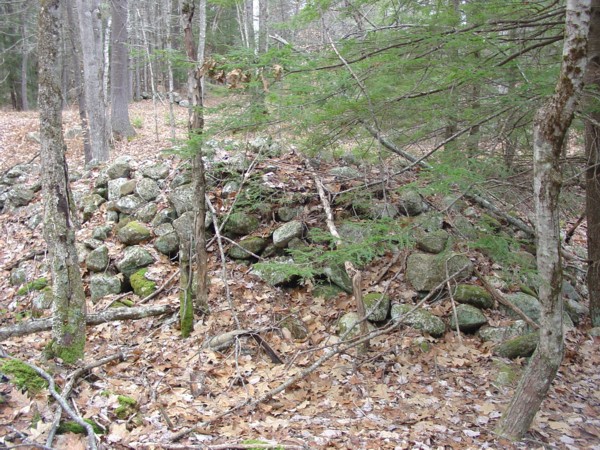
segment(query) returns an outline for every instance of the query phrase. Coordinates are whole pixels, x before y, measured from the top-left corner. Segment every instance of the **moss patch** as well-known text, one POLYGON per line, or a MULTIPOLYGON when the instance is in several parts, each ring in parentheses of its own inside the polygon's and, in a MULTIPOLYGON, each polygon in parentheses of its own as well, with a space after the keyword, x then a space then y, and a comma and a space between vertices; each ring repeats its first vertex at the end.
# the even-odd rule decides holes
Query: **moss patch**
POLYGON ((130 283, 134 293, 143 298, 147 297, 156 291, 156 282, 149 280, 145 277, 148 269, 145 268, 138 271, 131 275, 130 279, 130 283))
POLYGON ((126 419, 133 414, 137 413, 137 401, 131 397, 118 395, 117 398, 119 405, 114 411, 117 418, 122 419, 126 419))
MULTIPOLYGON (((86 434, 85 428, 81 425, 73 421, 64 421, 66 422, 61 422, 57 430, 57 434, 71 433, 78 434, 86 434)), ((90 419, 82 419, 91 426, 96 434, 104 434, 105 430, 92 420, 90 419)))
POLYGON ((48 286, 47 278, 43 277, 36 280, 34 280, 21 287, 17 292, 17 295, 25 295, 32 291, 39 291, 43 289, 48 286))
POLYGON ((21 361, 13 360, 8 360, 0 367, 0 371, 6 375, 10 375, 14 384, 20 389, 25 390, 34 395, 47 388, 48 386, 47 381, 43 378, 34 370, 21 361))

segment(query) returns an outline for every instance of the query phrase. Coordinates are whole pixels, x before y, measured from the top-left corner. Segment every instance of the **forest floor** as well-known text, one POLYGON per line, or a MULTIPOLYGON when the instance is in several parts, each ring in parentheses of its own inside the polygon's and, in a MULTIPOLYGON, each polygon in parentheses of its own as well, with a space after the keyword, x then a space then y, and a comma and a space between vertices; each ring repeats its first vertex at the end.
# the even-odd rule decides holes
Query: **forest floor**
MULTIPOLYGON (((600 339, 587 336, 588 322, 567 333, 565 360, 526 440, 513 444, 494 435, 494 428, 512 396, 517 382, 499 383, 497 374, 508 366, 518 375, 526 364, 526 359, 503 360, 493 356, 490 346, 467 334, 459 341, 451 330, 442 339, 423 339, 419 333, 406 327, 372 340, 370 352, 358 356, 355 349, 331 359, 309 375, 266 403, 229 414, 175 443, 169 441, 180 430, 211 419, 246 400, 257 398, 308 367, 336 342, 335 323, 343 313, 354 309, 351 296, 341 294, 331 301, 312 296, 311 286, 283 289, 269 287, 250 274, 247 266, 229 261, 227 268, 234 309, 225 301, 217 248, 210 247, 211 315, 198 322, 190 339, 180 339, 176 317, 154 317, 132 321, 119 321, 88 327, 86 363, 124 351, 126 360, 99 367, 78 383, 72 398, 81 416, 94 419, 107 430, 100 440, 106 448, 249 448, 243 441, 255 438, 287 448, 376 449, 418 449, 539 448, 600 449, 600 339), (261 335, 286 363, 276 366, 249 337, 221 353, 202 348, 207 338, 236 329, 235 315, 245 330, 273 329, 261 335), (296 341, 276 329, 280 317, 293 313, 302 318, 311 332, 305 341, 296 341), (119 395, 136 399, 139 412, 122 421, 115 416, 119 395)), ((44 444, 56 407, 45 390, 32 397, 2 379, 0 385, 0 449, 17 444, 44 444)), ((0 327, 15 323, 17 316, 30 308, 31 297, 18 297, 4 268, 30 251, 45 249, 41 226, 32 230, 25 225, 32 211, 30 207, 0 215, 0 327)), ((146 101, 131 106, 131 116, 143 123, 136 138, 116 144, 113 156, 129 155, 138 163, 148 160, 168 161, 175 168, 181 161, 175 156, 164 156, 160 151, 171 146, 166 106, 158 105, 158 128, 154 126, 153 103, 146 101)), ((38 129, 37 113, 0 112, 0 174, 17 163, 29 162, 40 149, 26 134, 38 129)), ((49 368, 40 356, 51 335, 48 331, 3 341, 2 349, 10 355, 49 368)), ((288 189, 314 189, 312 181, 293 152, 284 151, 284 157, 269 162, 279 167, 275 181, 288 189)), ((80 138, 67 140, 69 169, 84 171, 80 138)), ((55 438, 54 449, 85 448, 85 437, 67 432, 55 438)), ((365 285, 373 284, 392 257, 387 255, 365 269, 365 285)), ((415 294, 398 275, 390 288, 390 295, 412 301, 415 294)), ((177 264, 164 256, 152 268, 164 281, 177 271, 177 264)), ((177 281, 173 283, 150 303, 178 305, 177 281)), ((186 110, 178 108, 177 134, 185 136, 186 110)), ((64 385, 69 370, 55 365, 52 370, 59 385, 64 385)), ((85 240, 99 221, 87 222, 77 237, 85 240)), ((111 298, 87 306, 92 313, 108 308, 111 298)), ((76 112, 65 112, 65 130, 77 124, 76 112)), ((433 313, 446 313, 451 306, 444 300, 432 306, 433 313)), ((389 269, 388 280, 400 271, 401 261, 389 269)), ((31 271, 40 271, 39 262, 31 261, 31 271)), ((312 214, 308 220, 323 221, 323 216, 312 214)), ((38 192, 34 205, 41 209, 41 197, 38 192)), ((586 237, 580 234, 574 238, 582 244, 586 237)), ((273 224, 265 223, 265 235, 273 224)), ((77 183, 93 183, 85 178, 77 183)))

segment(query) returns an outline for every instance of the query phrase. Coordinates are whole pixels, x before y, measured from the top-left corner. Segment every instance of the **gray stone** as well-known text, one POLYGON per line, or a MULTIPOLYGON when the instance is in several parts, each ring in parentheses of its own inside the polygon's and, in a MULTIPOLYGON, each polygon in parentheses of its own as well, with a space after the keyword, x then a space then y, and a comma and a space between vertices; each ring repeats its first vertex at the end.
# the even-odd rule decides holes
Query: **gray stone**
POLYGON ((243 239, 238 243, 239 247, 234 245, 231 246, 228 251, 228 256, 233 259, 242 260, 251 259, 253 255, 243 250, 247 250, 253 253, 259 255, 266 248, 268 244, 268 240, 261 237, 250 237, 243 239))
POLYGON ((440 213, 434 211, 425 213, 424 213, 413 219, 413 226, 423 231, 431 232, 436 231, 442 229, 444 220, 444 216, 440 213))
MULTIPOLYGON (((538 325, 541 317, 541 304, 537 298, 524 293, 518 292, 518 293, 508 294, 504 296, 538 325)), ((563 322, 566 329, 574 328, 574 324, 566 310, 563 315, 563 322)), ((511 309, 505 306, 501 307, 506 311, 508 315, 514 318, 521 318, 518 314, 511 309)))
POLYGON ((442 199, 441 203, 445 210, 449 210, 455 212, 459 212, 466 208, 467 204, 460 196, 452 195, 447 195, 442 199))
POLYGON ((389 203, 385 202, 374 202, 369 206, 368 211, 368 217, 375 220, 382 219, 390 218, 394 218, 398 216, 399 212, 397 207, 389 203))
POLYGON ((476 229, 466 217, 462 216, 458 216, 453 219, 453 224, 456 230, 463 236, 468 239, 476 239, 478 235, 478 231, 476 229))
POLYGON ((160 236, 155 240, 154 245, 157 251, 165 255, 170 256, 178 252, 179 248, 179 239, 176 232, 172 232, 160 236))
POLYGON ((442 252, 445 248, 449 238, 448 233, 442 229, 422 234, 418 239, 417 237, 416 246, 417 248, 423 251, 434 254, 438 254, 442 252))
POLYGON ((84 263, 86 259, 88 254, 90 253, 90 249, 88 249, 86 245, 80 242, 76 242, 75 245, 77 252, 78 257, 78 261, 80 264, 84 263))
POLYGON ((20 185, 15 185, 8 193, 8 199, 13 206, 19 207, 28 205, 33 199, 35 195, 34 191, 26 186, 20 185))
POLYGON ((408 190, 401 193, 399 200, 399 205, 398 205, 400 213, 409 216, 416 216, 424 212, 424 208, 423 201, 421 197, 418 192, 412 190, 408 190))
POLYGON ((494 307, 494 302, 491 294, 482 287, 475 285, 460 284, 455 287, 453 294, 453 299, 459 303, 469 304, 480 309, 488 309, 494 307))
POLYGON ((352 281, 348 275, 345 269, 342 265, 337 265, 333 264, 322 269, 323 274, 327 277, 330 282, 342 288, 346 292, 352 294, 353 292, 352 281))
POLYGON ((129 162, 125 159, 118 158, 117 160, 106 169, 106 173, 109 179, 112 180, 120 178, 126 178, 130 177, 131 171, 131 167, 129 162))
POLYGON ((302 222, 294 220, 286 223, 274 231, 273 236, 273 241, 274 245, 280 248, 285 248, 290 241, 294 238, 300 238, 302 235, 304 230, 304 226, 302 222))
POLYGON ((108 188, 109 179, 108 176, 105 171, 101 171, 98 175, 95 181, 94 185, 96 189, 101 189, 108 188))
POLYGON ((259 152, 259 151, 267 149, 271 142, 271 137, 269 136, 265 137, 261 136, 259 136, 252 139, 248 142, 248 149, 252 152, 259 152))
POLYGON ((536 332, 520 336, 514 338, 504 342, 494 349, 494 353, 499 356, 512 359, 520 357, 528 357, 532 355, 536 348, 539 341, 539 334, 536 332))
POLYGON ((229 219, 225 225, 224 232, 230 235, 241 236, 247 235, 257 230, 259 226, 259 222, 257 218, 250 214, 243 212, 237 212, 239 213, 234 213, 229 216, 229 219))
POLYGON ((172 181, 170 185, 171 189, 174 189, 184 185, 189 184, 192 182, 192 178, 190 170, 186 170, 181 173, 175 176, 172 181))
POLYGON ((36 131, 32 131, 34 132, 28 132, 26 136, 28 140, 29 140, 38 144, 40 144, 41 140, 40 139, 40 133, 36 131))
POLYGON ((157 163, 150 166, 146 167, 142 170, 143 175, 148 178, 155 180, 160 180, 165 179, 168 177, 170 170, 167 165, 161 163, 157 163))
POLYGON ((170 223, 177 218, 177 214, 175 210, 171 208, 164 208, 156 213, 150 224, 155 227, 165 223, 170 223))
POLYGON ((172 224, 170 223, 164 223, 154 228, 154 234, 159 237, 167 234, 175 232, 175 230, 172 224))
POLYGON ((127 180, 125 183, 121 184, 119 188, 120 192, 120 197, 122 197, 133 194, 134 193, 136 189, 137 181, 135 180, 127 180))
POLYGON ((137 221, 131 221, 126 225, 119 230, 117 234, 117 238, 126 245, 134 245, 139 243, 150 238, 151 234, 150 230, 143 225, 137 221))
POLYGON ((329 170, 329 175, 334 176, 341 179, 353 179, 361 177, 361 173, 356 169, 351 167, 345 166, 338 167, 334 167, 329 170))
POLYGON ((151 222, 157 213, 159 207, 154 203, 148 203, 142 206, 134 213, 134 217, 138 220, 146 223, 151 222))
POLYGON ((131 181, 127 178, 119 178, 115 179, 111 179, 108 183, 108 201, 115 201, 123 196, 121 187, 131 181))
POLYGON ((43 218, 42 214, 33 214, 26 222, 26 226, 31 230, 35 229, 43 222, 43 218))
POLYGON ((81 208, 83 215, 83 220, 85 221, 89 220, 92 216, 106 200, 101 196, 97 194, 91 194, 82 198, 80 202, 81 208))
MULTIPOLYGON (((351 330, 347 336, 345 336, 345 339, 351 339, 360 336, 360 325, 357 325, 360 320, 359 315, 355 312, 350 312, 345 314, 338 320, 337 327, 337 332, 340 337, 344 336, 349 330, 351 330)), ((370 332, 375 330, 375 328, 372 324, 367 322, 368 331, 370 332)))
POLYGON ((89 253, 86 258, 86 265, 88 269, 93 272, 101 272, 105 270, 108 266, 109 262, 109 258, 108 249, 106 245, 102 245, 89 253))
POLYGON ((0 184, 12 185, 21 184, 27 182, 31 168, 30 166, 21 164, 14 166, 7 171, 1 179, 0 184))
MULTIPOLYGON (((275 267, 268 267, 258 264, 253 267, 250 273, 258 277, 271 286, 281 286, 288 285, 296 281, 297 276, 289 274, 285 269, 279 269, 275 267)), ((290 258, 282 258, 284 257, 275 259, 271 262, 277 264, 284 266, 293 264, 293 260, 290 258)))
POLYGON ((98 248, 103 245, 103 241, 97 239, 91 238, 84 240, 84 244, 89 248, 93 250, 97 249, 98 248))
POLYGON ((468 304, 461 304, 456 307, 456 321, 453 313, 451 316, 450 325, 452 329, 456 329, 456 322, 458 323, 459 329, 463 332, 475 332, 482 326, 488 323, 487 319, 480 309, 477 308, 468 304))
POLYGON ((32 303, 32 315, 35 317, 41 317, 44 311, 50 309, 52 305, 54 297, 51 288, 47 287, 41 291, 38 295, 33 298, 32 303))
POLYGON ((116 210, 122 213, 130 215, 135 213, 139 209, 147 203, 140 198, 134 195, 128 195, 117 200, 114 206, 116 210))
POLYGON ((152 256, 147 250, 140 246, 131 246, 124 249, 124 250, 122 259, 118 261, 116 265, 117 269, 127 277, 134 273, 140 269, 148 266, 154 262, 154 258, 152 256))
POLYGON ((235 181, 228 181, 224 186, 221 192, 221 196, 222 198, 226 198, 236 194, 239 189, 239 183, 235 181))
POLYGON ((585 318, 589 316, 589 309, 586 305, 575 300, 571 298, 566 298, 564 301, 565 310, 574 324, 577 325, 581 323, 585 318))
POLYGON ((355 243, 355 244, 360 243, 364 241, 370 236, 371 232, 370 226, 366 223, 361 223, 345 222, 338 227, 338 231, 343 241, 355 243))
POLYGON ((430 291, 447 278, 466 266, 455 278, 457 280, 463 279, 471 275, 473 268, 471 261, 465 256, 460 254, 440 255, 435 255, 420 253, 412 253, 407 260, 406 278, 417 291, 430 291))
POLYGON ((186 243, 191 241, 195 233, 195 229, 194 225, 195 221, 195 215, 193 211, 188 211, 180 216, 179 218, 173 221, 173 226, 179 238, 180 242, 186 243))
POLYGON ((183 99, 178 102, 179 106, 183 108, 188 108, 190 106, 190 102, 186 99, 183 99))
POLYGON ((250 165, 251 161, 246 155, 241 153, 238 153, 231 156, 222 162, 232 170, 242 173, 247 171, 250 165))
POLYGON ((27 272, 24 268, 20 267, 15 267, 17 268, 12 269, 10 275, 10 284, 14 286, 17 286, 23 284, 27 281, 27 272))
POLYGON ((92 236, 93 238, 101 241, 105 241, 112 232, 113 226, 111 225, 102 225, 93 229, 92 236))
POLYGON ((301 211, 301 208, 288 207, 284 206, 285 207, 280 207, 277 212, 277 219, 283 222, 289 222, 294 219, 297 218, 301 211))
POLYGON ((96 274, 91 276, 90 281, 90 292, 92 301, 94 302, 107 295, 118 294, 121 292, 121 281, 119 277, 107 274, 96 274))
POLYGON ((135 189, 136 194, 144 200, 149 201, 155 200, 161 192, 161 190, 158 185, 155 181, 149 178, 141 178, 137 183, 135 189))
POLYGON ((419 308, 407 315, 414 307, 407 305, 393 304, 391 310, 391 319, 395 322, 401 319, 404 324, 428 334, 433 337, 438 338, 442 337, 446 331, 446 327, 444 323, 441 319, 430 312, 422 308, 419 308))
POLYGON ((522 320, 517 320, 509 326, 501 327, 482 326, 477 332, 477 334, 482 341, 487 342, 492 342, 498 344, 504 341, 509 340, 515 337, 523 335, 528 332, 528 326, 526 322, 522 320))
POLYGON ((175 209, 178 216, 181 216, 183 213, 194 210, 195 206, 195 191, 193 183, 189 183, 178 187, 174 189, 168 197, 171 203, 175 209))
POLYGON ((365 310, 368 315, 368 320, 376 322, 384 321, 387 317, 390 310, 390 299, 386 296, 379 293, 369 293, 363 296, 363 302, 365 310), (372 310, 372 313, 368 313, 372 310))

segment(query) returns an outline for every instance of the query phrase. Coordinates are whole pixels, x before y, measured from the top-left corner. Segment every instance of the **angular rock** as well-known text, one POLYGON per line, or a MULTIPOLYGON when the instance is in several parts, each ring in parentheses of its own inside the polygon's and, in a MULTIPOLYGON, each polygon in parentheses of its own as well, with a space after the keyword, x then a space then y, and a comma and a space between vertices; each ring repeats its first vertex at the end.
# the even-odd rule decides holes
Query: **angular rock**
POLYGON ((478 231, 476 229, 466 217, 462 216, 458 216, 454 219, 453 224, 456 230, 463 236, 468 239, 476 239, 478 235, 478 231))
POLYGON ((389 219, 397 217, 399 214, 399 210, 395 205, 385 202, 374 202, 369 206, 367 216, 373 220, 384 219, 389 219))
POLYGON ((168 256, 171 256, 175 254, 179 251, 179 239, 176 232, 172 232, 159 236, 154 242, 154 247, 161 253, 168 256))
POLYGON ((266 248, 269 242, 265 239, 260 237, 250 237, 241 240, 238 244, 240 247, 232 245, 228 251, 228 256, 233 259, 241 260, 245 260, 253 258, 251 254, 243 250, 244 249, 258 255, 266 248))
POLYGON ((486 342, 490 341, 498 344, 504 341, 526 334, 528 331, 528 326, 526 322, 522 320, 516 320, 513 324, 503 327, 482 326, 477 332, 477 334, 482 341, 486 342))
POLYGON ((121 188, 125 185, 130 181, 128 178, 119 178, 115 179, 111 179, 108 183, 108 201, 115 201, 123 196, 121 188))
POLYGON ((151 222, 152 227, 156 227, 164 223, 170 223, 177 218, 177 214, 175 210, 171 208, 164 208, 156 213, 154 217, 151 222))
POLYGON ((494 353, 499 356, 511 359, 522 357, 528 357, 532 355, 537 347, 539 340, 539 333, 534 332, 505 341, 494 349, 494 353))
POLYGON ((119 158, 106 169, 106 173, 109 179, 113 180, 119 178, 126 178, 130 177, 131 173, 131 169, 130 162, 125 158, 119 158))
POLYGON ((351 167, 345 166, 338 167, 334 167, 329 170, 329 175, 334 176, 341 179, 353 179, 361 177, 361 173, 357 170, 351 167))
POLYGON ((438 285, 447 278, 466 266, 456 277, 457 280, 463 279, 471 275, 473 268, 471 261, 465 256, 460 254, 440 255, 435 255, 420 253, 412 253, 407 260, 406 278, 417 291, 429 291, 438 285), (446 265, 448 274, 446 274, 446 265))
POLYGON ((472 305, 480 309, 488 309, 494 307, 494 302, 490 293, 482 287, 476 285, 460 284, 455 287, 453 294, 454 300, 460 303, 472 305))
POLYGON ((154 234, 157 236, 162 236, 170 233, 174 233, 176 231, 171 223, 164 223, 154 228, 154 234))
POLYGON ((224 232, 230 235, 241 236, 247 235, 257 230, 259 226, 259 222, 257 218, 250 214, 243 212, 237 212, 239 213, 234 213, 229 216, 229 219, 225 225, 224 232))
POLYGON ((146 201, 153 201, 158 197, 161 192, 161 190, 158 185, 154 180, 147 178, 141 178, 137 183, 135 187, 135 191, 137 195, 141 198, 146 201))
POLYGON ((106 245, 102 245, 91 252, 87 255, 86 260, 86 265, 88 269, 93 272, 103 272, 108 266, 110 260, 109 259, 108 249, 106 245))
POLYGON ((418 192, 410 190, 400 193, 398 208, 401 214, 409 216, 416 216, 422 213, 424 210, 423 200, 418 192))
POLYGON ((423 234, 417 238, 416 245, 418 249, 428 253, 437 254, 441 253, 445 248, 449 238, 448 234, 445 230, 441 229, 423 234))
POLYGON ((131 246, 124 249, 124 250, 122 259, 117 262, 116 266, 119 271, 128 277, 138 270, 148 266, 154 262, 154 259, 150 253, 141 246, 131 246))
POLYGON ((150 238, 151 234, 150 230, 143 225, 137 221, 131 221, 126 225, 119 230, 117 234, 117 238, 126 245, 134 245, 139 243, 150 238))
POLYGON ((111 225, 102 225, 93 229, 92 236, 93 238, 101 241, 105 241, 112 232, 113 226, 111 225))
POLYGON ((90 279, 90 289, 91 297, 92 301, 96 301, 101 298, 107 295, 114 294, 119 294, 121 291, 121 280, 117 276, 106 274, 94 274, 90 279))
POLYGON ((352 294, 353 292, 352 281, 347 273, 345 269, 342 265, 337 265, 333 264, 325 267, 322 270, 323 273, 327 278, 330 282, 338 286, 346 292, 352 294))
POLYGON ((171 194, 167 197, 175 209, 179 217, 184 213, 189 211, 193 211, 195 207, 195 191, 193 183, 189 183, 178 187, 172 190, 171 194))
POLYGON ((436 231, 442 229, 444 221, 444 216, 440 213, 434 211, 421 214, 413 219, 413 226, 423 231, 430 232, 436 231))
POLYGON ((289 222, 294 219, 300 214, 301 210, 300 208, 289 207, 283 206, 285 207, 280 207, 277 212, 277 217, 279 221, 285 222, 289 222))
POLYGON ((457 320, 456 322, 453 313, 451 316, 450 325, 451 329, 456 329, 456 323, 458 321, 459 328, 461 332, 475 332, 482 326, 488 323, 487 319, 480 309, 467 304, 461 304, 456 307, 456 312, 457 320))
POLYGON ((392 321, 402 320, 403 323, 411 327, 426 333, 435 338, 439 338, 443 336, 447 328, 441 319, 425 309, 419 308, 407 315, 405 315, 414 308, 409 305, 393 304, 391 310, 391 317, 392 321))
POLYGON ((183 214, 177 219, 173 221, 173 226, 176 232, 180 242, 184 243, 186 242, 190 242, 194 236, 195 232, 195 215, 193 211, 188 211, 183 214))
POLYGON ((85 196, 81 199, 80 203, 83 215, 83 220, 85 221, 89 220, 92 216, 106 200, 98 194, 93 194, 85 196))
POLYGON ((286 223, 274 231, 273 236, 273 241, 274 245, 280 248, 285 248, 290 241, 294 238, 300 238, 302 235, 304 230, 304 226, 302 222, 294 220, 286 223))
POLYGON ((154 203, 148 203, 142 206, 134 213, 134 217, 138 220, 146 223, 151 222, 157 213, 159 207, 154 203))
POLYGON ((33 199, 35 195, 34 191, 26 186, 20 185, 15 185, 8 193, 8 199, 13 206, 19 207, 28 205, 33 199))
POLYGON ((369 293, 363 296, 363 302, 369 321, 377 322, 384 321, 387 317, 390 310, 390 300, 388 296, 383 296, 379 293, 369 293), (370 314, 368 313, 372 310, 374 311, 370 314))
POLYGON ((147 203, 140 198, 134 195, 128 195, 128 196, 120 198, 117 200, 114 206, 116 210, 122 213, 130 215, 135 213, 139 209, 147 203))
POLYGON ((160 180, 165 179, 168 177, 170 170, 167 165, 161 163, 157 163, 150 166, 145 167, 142 171, 143 175, 148 178, 155 180, 160 180))
POLYGON ((175 176, 171 182, 170 185, 171 189, 174 189, 190 183, 192 182, 192 178, 190 170, 186 170, 181 173, 175 176))
MULTIPOLYGON (((282 286, 289 285, 295 282, 298 277, 286 271, 285 268, 280 269, 272 267, 266 267, 258 264, 253 267, 250 273, 258 277, 271 286, 282 286)), ((293 260, 290 258, 277 258, 272 262, 284 266, 293 264, 293 260)))
POLYGON ((121 185, 119 189, 120 197, 122 197, 133 194, 134 193, 136 188, 137 182, 136 180, 127 180, 126 182, 121 185))

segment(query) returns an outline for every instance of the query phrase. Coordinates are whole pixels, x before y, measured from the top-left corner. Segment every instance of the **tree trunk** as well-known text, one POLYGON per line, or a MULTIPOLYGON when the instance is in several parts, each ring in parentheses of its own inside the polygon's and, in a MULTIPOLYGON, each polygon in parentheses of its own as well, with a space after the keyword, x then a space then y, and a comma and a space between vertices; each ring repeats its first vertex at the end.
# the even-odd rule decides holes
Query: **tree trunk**
POLYGON ((102 23, 100 15, 99 0, 77 0, 80 33, 82 49, 83 71, 87 115, 91 148, 91 160, 85 160, 88 166, 107 161, 109 157, 108 124, 107 122, 103 88, 103 54, 102 23))
POLYGON ((268 0, 258 0, 259 4, 259 15, 258 22, 259 26, 258 35, 258 53, 262 54, 266 53, 268 46, 268 0))
POLYGON ((128 9, 127 0, 114 0, 111 2, 112 8, 112 16, 113 24, 111 46, 112 50, 111 59, 111 121, 113 137, 116 139, 129 138, 136 135, 135 131, 130 122, 128 111, 129 87, 129 57, 127 45, 128 38, 127 25, 127 21, 128 9))
POLYGON ((60 66, 57 59, 60 47, 60 0, 43 0, 41 6, 39 21, 39 97, 41 152, 43 198, 44 204, 44 236, 47 243, 49 263, 52 276, 53 305, 52 310, 52 344, 48 347, 51 355, 58 357, 68 363, 72 363, 84 356, 86 312, 85 298, 75 245, 76 224, 72 198, 68 181, 68 175, 62 131, 62 101, 60 77, 60 66))
POLYGON ((24 9, 21 20, 22 20, 22 47, 21 74, 21 106, 23 111, 29 110, 27 82, 28 59, 29 53, 27 37, 28 33, 27 24, 27 9, 24 9))
POLYGON ((254 19, 253 0, 244 0, 245 19, 246 25, 245 29, 248 48, 254 50, 256 49, 256 43, 254 29, 254 19))
POLYGON ((565 37, 561 70, 555 92, 548 102, 538 110, 534 123, 534 189, 537 243, 537 265, 539 276, 542 281, 539 290, 539 299, 542 306, 539 344, 498 427, 499 434, 515 440, 521 439, 528 430, 557 372, 563 357, 563 307, 561 295, 562 271, 560 254, 559 213, 558 204, 561 187, 561 174, 560 157, 565 136, 572 120, 579 95, 583 88, 583 75, 586 64, 586 52, 590 13, 590 0, 568 0, 567 5, 565 37))
MULTIPOLYGON (((587 282, 590 301, 590 314, 593 327, 600 327, 600 124, 600 111, 598 111, 597 101, 590 94, 585 100, 587 108, 586 115, 590 118, 585 121, 585 144, 588 167, 586 173, 586 214, 587 220, 588 264, 587 282), (596 109, 592 108, 595 103, 596 109)), ((600 89, 600 0, 592 0, 592 8, 590 30, 590 35, 588 43, 588 65, 586 71, 586 84, 594 90, 596 95, 600 89)))

